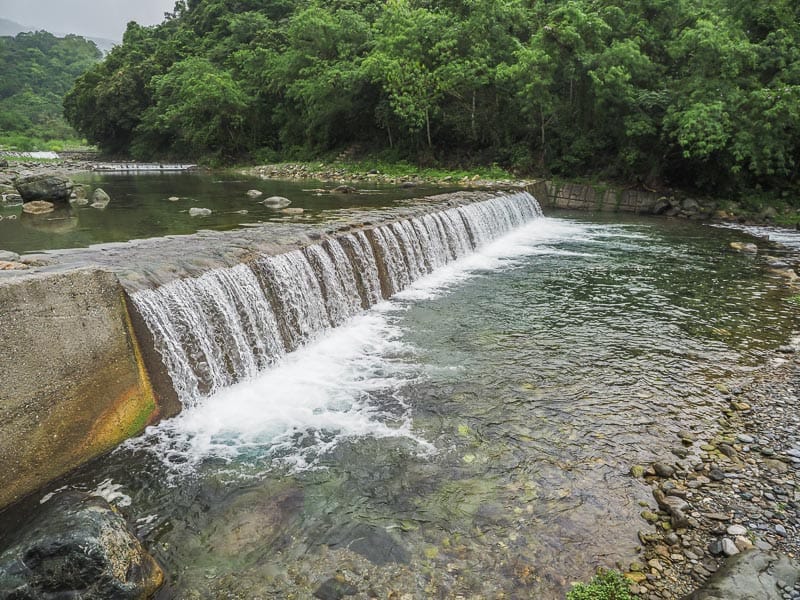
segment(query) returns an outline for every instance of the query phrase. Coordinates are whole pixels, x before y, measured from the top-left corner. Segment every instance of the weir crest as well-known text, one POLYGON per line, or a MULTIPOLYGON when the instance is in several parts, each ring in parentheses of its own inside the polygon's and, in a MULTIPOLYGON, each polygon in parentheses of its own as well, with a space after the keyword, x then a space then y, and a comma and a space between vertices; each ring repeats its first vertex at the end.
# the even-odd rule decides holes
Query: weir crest
POLYGON ((525 191, 409 217, 334 236, 316 244, 281 254, 265 255, 233 267, 215 269, 198 277, 175 280, 155 289, 140 290, 130 295, 153 338, 182 406, 189 406, 227 386, 252 377, 285 354, 301 346, 324 331, 406 288, 414 281, 542 215, 538 201, 525 191))

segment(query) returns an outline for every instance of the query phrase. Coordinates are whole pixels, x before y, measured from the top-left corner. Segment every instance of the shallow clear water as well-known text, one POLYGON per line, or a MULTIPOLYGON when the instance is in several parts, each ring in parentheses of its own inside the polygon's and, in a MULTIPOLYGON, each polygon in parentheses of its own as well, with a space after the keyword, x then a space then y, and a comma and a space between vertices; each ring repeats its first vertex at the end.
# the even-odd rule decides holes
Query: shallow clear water
POLYGON ((358 194, 318 193, 319 189, 332 190, 336 184, 307 181, 275 181, 233 174, 183 173, 85 173, 73 175, 73 180, 86 186, 89 191, 101 186, 112 199, 105 209, 74 205, 47 215, 34 216, 23 214, 21 205, 9 206, 0 204, 0 249, 20 253, 54 249, 84 247, 94 244, 124 241, 177 234, 190 234, 202 229, 226 230, 250 223, 285 220, 312 222, 325 219, 327 213, 340 209, 353 209, 391 206, 395 201, 448 191, 441 188, 421 187, 405 189, 393 185, 363 184, 358 194), (290 199, 292 208, 304 208, 303 215, 287 215, 258 202, 270 196, 282 196, 290 199), (212 215, 201 217, 190 217, 189 208, 211 208, 212 215), (251 199, 245 194, 250 188, 264 192, 259 199, 251 199))
POLYGON ((627 474, 631 465, 670 457, 680 430, 710 431, 727 403, 718 387, 738 380, 763 360, 764 352, 786 341, 797 321, 781 279, 768 276, 760 258, 729 252, 728 243, 744 234, 682 222, 629 220, 618 224, 576 217, 537 220, 462 260, 439 269, 410 288, 279 361, 264 374, 224 389, 71 479, 69 486, 100 490, 124 508, 169 575, 160 598, 310 598, 321 583, 338 575, 356 588, 360 597, 410 594, 414 598, 561 598, 572 580, 590 578, 596 566, 635 560, 642 501, 651 501, 648 488, 627 474))

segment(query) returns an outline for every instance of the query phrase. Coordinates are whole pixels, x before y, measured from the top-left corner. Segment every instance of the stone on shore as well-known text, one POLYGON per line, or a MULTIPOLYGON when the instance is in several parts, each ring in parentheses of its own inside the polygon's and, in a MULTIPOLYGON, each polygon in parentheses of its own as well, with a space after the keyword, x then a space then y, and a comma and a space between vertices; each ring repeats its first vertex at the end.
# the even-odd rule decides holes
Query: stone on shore
POLYGON ((749 550, 728 559, 720 569, 700 588, 685 598, 685 600, 782 600, 790 596, 784 594, 784 590, 793 590, 800 579, 800 564, 786 556, 754 550, 749 550))

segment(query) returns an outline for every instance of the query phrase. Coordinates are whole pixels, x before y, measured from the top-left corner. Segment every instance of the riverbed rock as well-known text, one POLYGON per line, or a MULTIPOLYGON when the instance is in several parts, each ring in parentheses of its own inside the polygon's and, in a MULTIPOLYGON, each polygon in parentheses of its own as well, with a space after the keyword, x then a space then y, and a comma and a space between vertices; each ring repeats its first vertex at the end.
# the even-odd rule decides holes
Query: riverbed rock
POLYGON ((303 213, 305 209, 297 207, 292 207, 294 208, 287 208, 281 209, 282 214, 293 215, 298 215, 303 213))
POLYGON ((73 188, 73 183, 68 179, 63 177, 52 175, 30 175, 32 176, 22 177, 15 182, 15 187, 25 202, 41 200, 45 200, 57 202, 68 202, 73 188))
POLYGON ((208 216, 212 214, 212 211, 207 208, 193 207, 188 210, 190 217, 204 216, 208 216))
POLYGON ((70 196, 70 201, 73 201, 81 199, 87 199, 87 191, 84 185, 77 184, 73 186, 72 192, 70 196))
POLYGON ((147 599, 162 585, 164 576, 161 568, 129 530, 125 521, 104 499, 77 492, 70 492, 57 495, 46 502, 24 523, 13 532, 0 557, 0 597, 51 600, 66 598, 111 598, 123 600, 147 599))
POLYGON ((800 579, 800 564, 786 556, 754 550, 749 550, 728 559, 720 569, 700 588, 685 598, 685 600, 781 600, 790 596, 784 594, 784 590, 792 590, 800 579))
POLYGON ((332 191, 333 193, 342 194, 348 194, 357 193, 358 190, 354 187, 346 185, 341 185, 336 187, 332 191))
POLYGON ((35 215, 46 214, 55 211, 55 205, 51 202, 40 200, 34 200, 24 204, 22 209, 24 213, 35 215))
POLYGON ((664 478, 669 478, 674 474, 675 470, 673 467, 665 463, 657 462, 652 465, 655 472, 657 476, 664 478))
POLYGON ((758 249, 757 245, 753 243, 748 243, 735 241, 730 243, 730 247, 734 250, 745 253, 757 253, 758 249))
POLYGON ((103 209, 109 204, 111 199, 109 195, 101 188, 97 188, 92 192, 91 205, 94 208, 103 209))
POLYGON ((263 192, 259 191, 260 190, 251 189, 246 192, 246 195, 251 198, 257 198, 263 195, 263 192))
POLYGON ((282 208, 290 205, 291 201, 285 197, 279 196, 270 196, 261 202, 266 206, 276 208, 282 208))

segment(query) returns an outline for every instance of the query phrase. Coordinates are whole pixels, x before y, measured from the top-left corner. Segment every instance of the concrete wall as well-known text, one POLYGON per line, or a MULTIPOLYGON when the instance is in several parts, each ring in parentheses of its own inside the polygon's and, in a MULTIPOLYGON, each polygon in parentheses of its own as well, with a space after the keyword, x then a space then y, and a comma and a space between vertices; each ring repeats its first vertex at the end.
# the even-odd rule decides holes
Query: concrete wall
POLYGON ((613 188, 605 186, 594 186, 586 184, 547 182, 539 182, 527 188, 539 201, 543 208, 551 208, 596 211, 626 212, 652 214, 658 211, 660 197, 657 193, 629 189, 613 188))
POLYGON ((111 449, 125 439, 140 432, 150 422, 158 417, 158 410, 131 326, 122 289, 114 274, 98 270, 80 270, 62 273, 34 276, 0 282, 0 507, 7 505, 83 463, 111 449))

